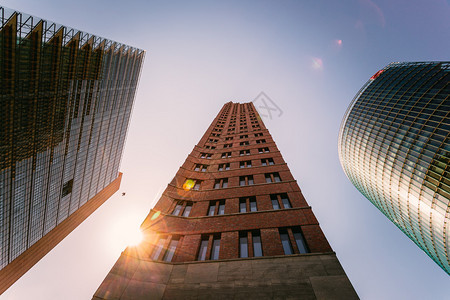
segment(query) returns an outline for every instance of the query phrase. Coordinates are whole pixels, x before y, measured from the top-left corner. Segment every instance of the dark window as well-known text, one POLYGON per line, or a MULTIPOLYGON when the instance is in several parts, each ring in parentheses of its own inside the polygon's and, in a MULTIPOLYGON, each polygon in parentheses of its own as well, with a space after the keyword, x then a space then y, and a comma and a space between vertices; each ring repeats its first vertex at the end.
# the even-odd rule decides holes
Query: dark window
POLYGON ((223 178, 221 179, 217 179, 215 180, 214 189, 227 188, 228 184, 228 178, 223 178))
POLYGON ((72 192, 73 183, 73 179, 72 179, 68 181, 63 185, 62 192, 62 196, 60 197, 64 197, 72 192))

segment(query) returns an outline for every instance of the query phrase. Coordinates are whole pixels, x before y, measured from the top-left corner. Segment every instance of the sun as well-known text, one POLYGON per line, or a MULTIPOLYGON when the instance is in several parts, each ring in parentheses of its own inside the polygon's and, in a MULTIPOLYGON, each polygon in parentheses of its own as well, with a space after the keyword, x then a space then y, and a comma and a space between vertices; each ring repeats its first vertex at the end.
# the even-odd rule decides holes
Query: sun
POLYGON ((140 228, 139 218, 130 215, 126 216, 122 216, 115 219, 113 224, 110 229, 110 242, 112 247, 122 250, 127 247, 132 246, 137 246, 142 242, 143 238, 143 234, 140 228))

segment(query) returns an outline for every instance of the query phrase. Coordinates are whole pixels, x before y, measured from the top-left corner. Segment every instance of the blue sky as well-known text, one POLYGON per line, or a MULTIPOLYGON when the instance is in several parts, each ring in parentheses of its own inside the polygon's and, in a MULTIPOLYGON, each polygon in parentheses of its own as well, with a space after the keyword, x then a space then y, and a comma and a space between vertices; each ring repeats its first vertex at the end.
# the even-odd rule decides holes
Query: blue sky
POLYGON ((371 75, 392 61, 412 61, 449 60, 450 38, 450 2, 443 0, 409 0, 274 1, 49 1, 14 0, 0 2, 8 7, 144 49, 147 53, 121 168, 124 173, 121 191, 128 193, 125 197, 115 195, 3 295, 1 299, 89 299, 126 246, 121 228, 137 228, 224 103, 228 101, 249 102, 263 90, 284 112, 281 116, 264 120, 351 281, 362 299, 445 299, 450 293, 449 277, 411 241, 354 188, 342 171, 337 154, 337 136, 343 115, 352 98, 371 75))

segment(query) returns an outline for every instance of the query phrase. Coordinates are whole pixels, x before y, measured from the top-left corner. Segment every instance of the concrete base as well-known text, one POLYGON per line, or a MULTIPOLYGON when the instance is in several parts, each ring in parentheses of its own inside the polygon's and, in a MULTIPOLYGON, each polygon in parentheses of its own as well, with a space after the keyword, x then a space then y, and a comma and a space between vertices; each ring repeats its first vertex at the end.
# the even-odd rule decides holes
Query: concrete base
POLYGON ((140 259, 129 255, 124 252, 116 263, 95 294, 93 299, 209 299, 340 299, 359 299, 354 289, 334 253, 297 255, 255 258, 183 263, 166 263, 140 259))

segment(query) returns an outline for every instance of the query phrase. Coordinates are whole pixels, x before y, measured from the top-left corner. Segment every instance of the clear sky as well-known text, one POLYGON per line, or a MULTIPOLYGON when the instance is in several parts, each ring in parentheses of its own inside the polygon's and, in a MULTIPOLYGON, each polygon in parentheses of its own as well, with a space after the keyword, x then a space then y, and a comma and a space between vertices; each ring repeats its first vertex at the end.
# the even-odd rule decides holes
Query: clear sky
POLYGON ((115 195, 0 297, 4 299, 90 299, 125 247, 129 233, 137 228, 225 102, 231 101, 250 102, 263 90, 284 111, 281 116, 264 120, 334 250, 361 299, 448 299, 450 292, 449 276, 353 187, 342 171, 337 154, 337 140, 340 123, 350 101, 371 75, 392 61, 411 61, 450 60, 450 0, 440 0, 221 1, 209 1, 15 0, 1 0, 2 5, 143 49, 147 52, 121 167, 124 176, 120 192, 126 192, 126 196, 115 195))

